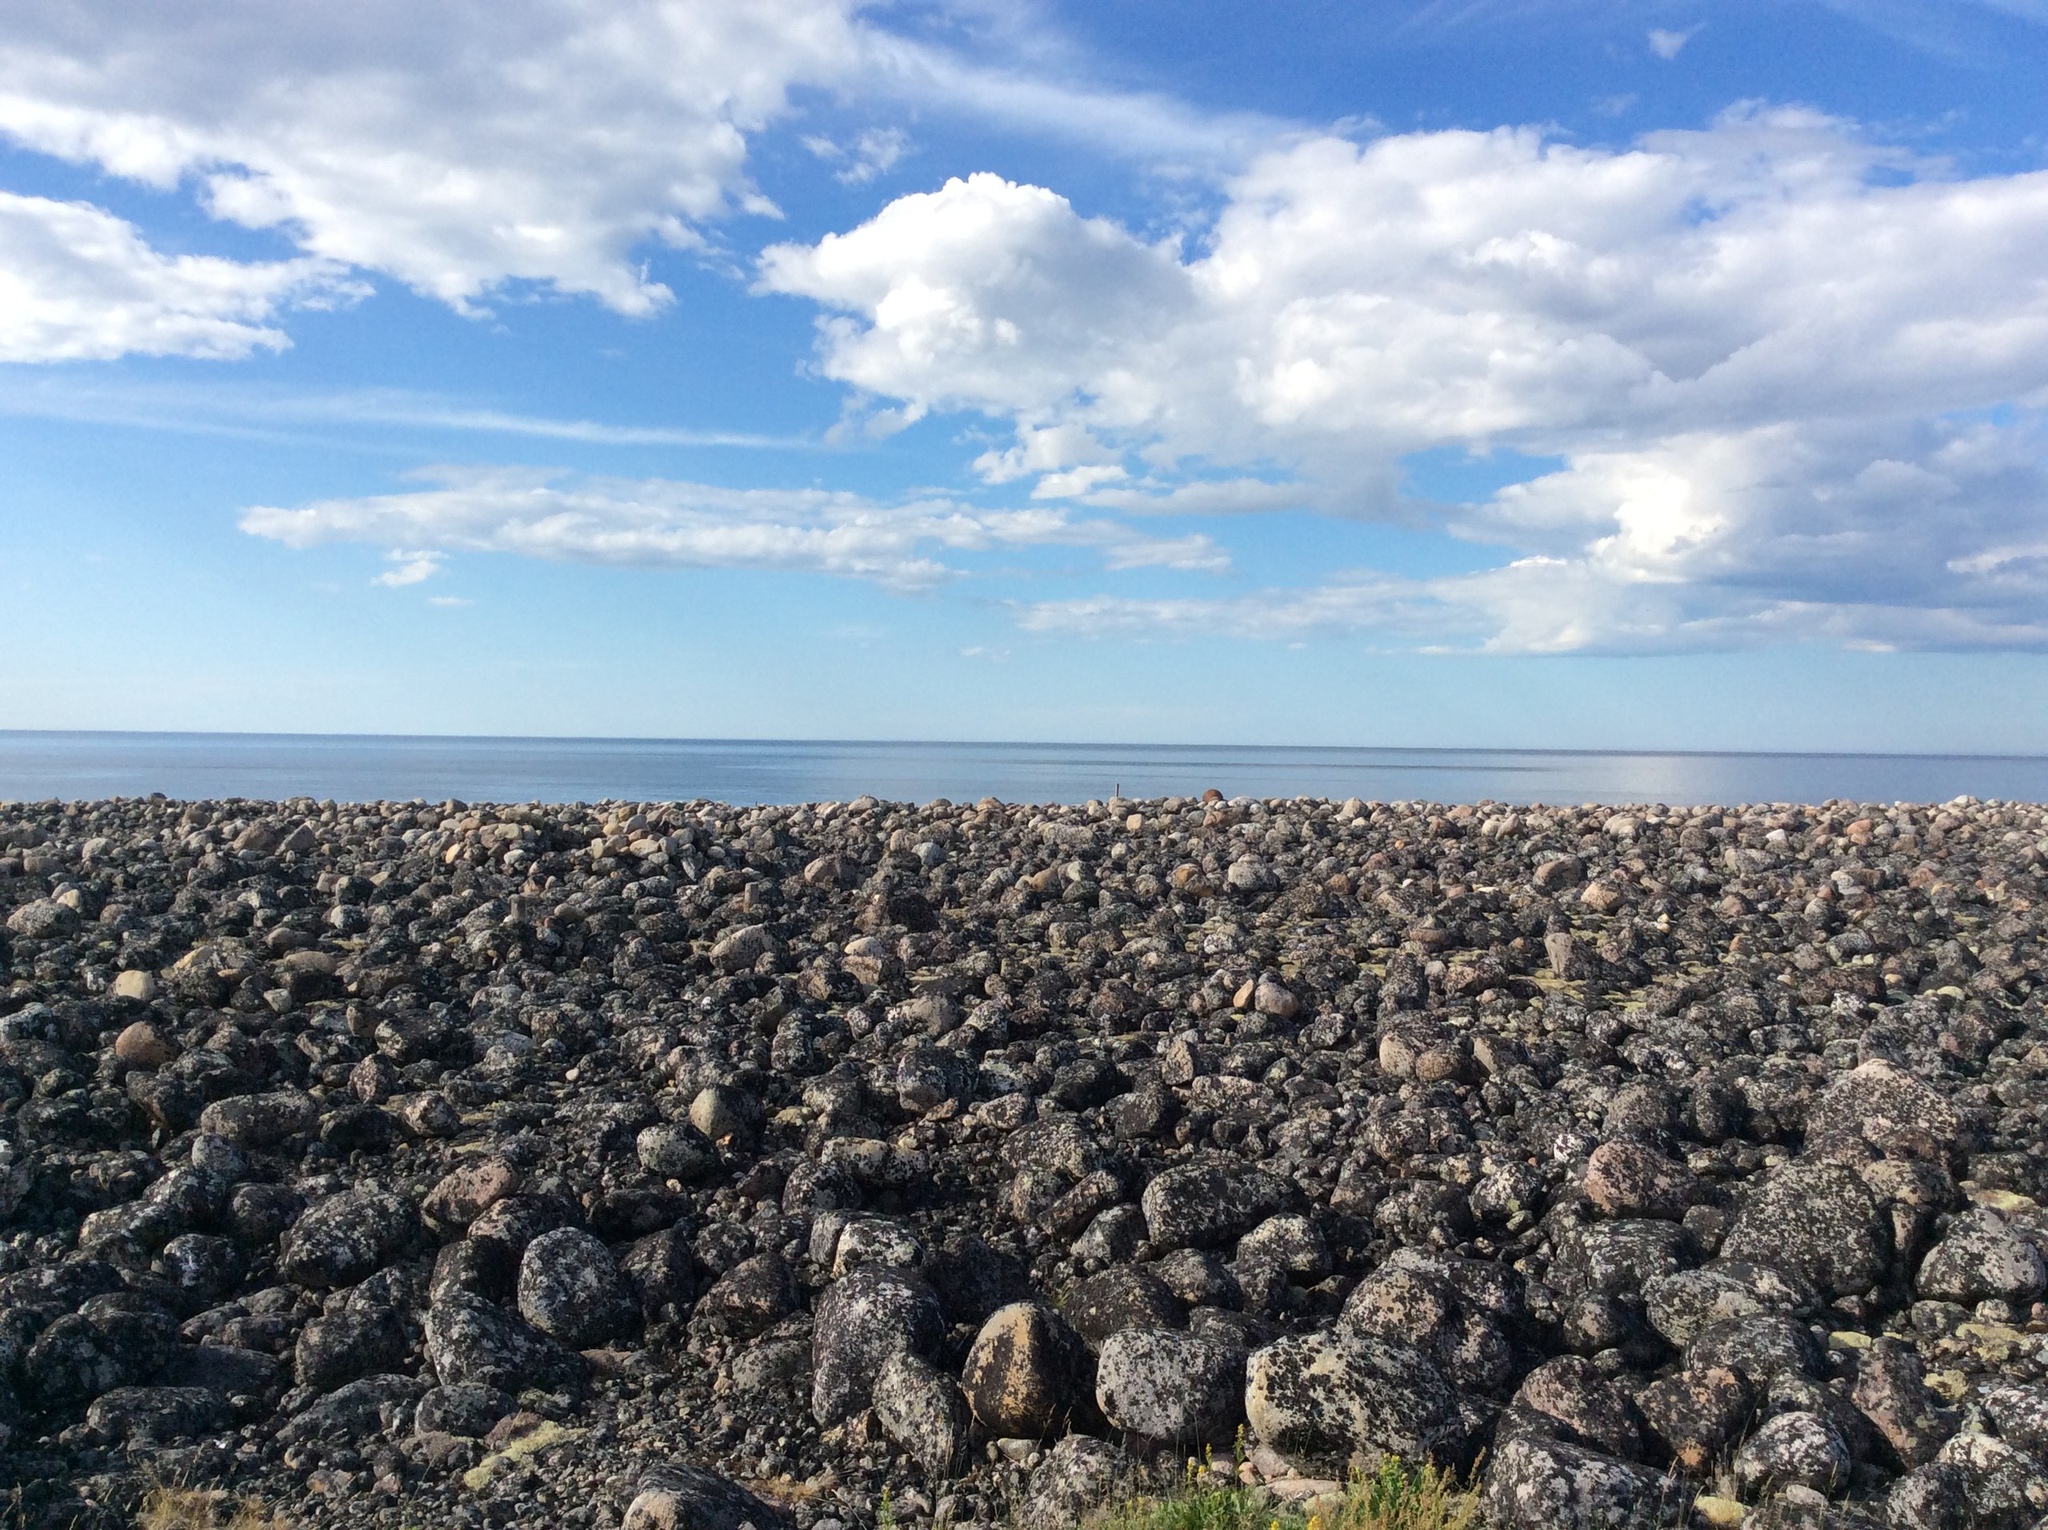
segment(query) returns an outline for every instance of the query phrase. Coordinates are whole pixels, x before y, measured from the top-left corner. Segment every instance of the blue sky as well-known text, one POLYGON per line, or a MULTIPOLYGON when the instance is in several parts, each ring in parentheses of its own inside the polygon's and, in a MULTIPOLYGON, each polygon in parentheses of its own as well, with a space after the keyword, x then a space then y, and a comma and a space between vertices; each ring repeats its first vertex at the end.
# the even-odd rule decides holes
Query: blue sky
POLYGON ((2048 28, 2042 0, 1722 3, 843 4, 841 0, 453 0, 439 5, 19 0, 0 21, 0 726, 2048 752, 2048 144, 2040 101, 2048 28))

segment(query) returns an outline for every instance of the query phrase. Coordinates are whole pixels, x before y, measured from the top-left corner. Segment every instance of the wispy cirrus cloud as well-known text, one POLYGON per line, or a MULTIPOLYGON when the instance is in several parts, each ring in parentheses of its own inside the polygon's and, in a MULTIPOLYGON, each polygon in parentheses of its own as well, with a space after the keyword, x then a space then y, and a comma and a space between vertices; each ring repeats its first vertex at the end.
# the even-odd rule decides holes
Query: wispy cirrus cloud
POLYGON ((404 389, 309 390, 246 385, 230 379, 186 380, 168 384, 120 375, 17 371, 0 373, 0 414, 184 433, 272 437, 302 430, 327 443, 354 427, 381 436, 391 432, 499 436, 611 446, 656 446, 750 450, 816 450, 823 444, 817 437, 542 416, 480 406, 474 402, 404 389))
POLYGON ((395 494, 321 501, 296 508, 254 507, 240 518, 243 531, 297 548, 350 543, 390 547, 396 568, 379 581, 398 585, 426 579, 453 553, 494 553, 622 567, 725 568, 824 574, 869 581, 899 593, 927 592, 963 575, 955 555, 1034 547, 1070 547, 1092 551, 1112 570, 1157 567, 1216 572, 1228 566, 1228 557, 1206 536, 1151 537, 1108 518, 1077 518, 1059 509, 989 510, 937 498, 887 505, 845 491, 737 489, 674 481, 598 479, 520 468, 438 469, 420 474, 432 487, 395 494))

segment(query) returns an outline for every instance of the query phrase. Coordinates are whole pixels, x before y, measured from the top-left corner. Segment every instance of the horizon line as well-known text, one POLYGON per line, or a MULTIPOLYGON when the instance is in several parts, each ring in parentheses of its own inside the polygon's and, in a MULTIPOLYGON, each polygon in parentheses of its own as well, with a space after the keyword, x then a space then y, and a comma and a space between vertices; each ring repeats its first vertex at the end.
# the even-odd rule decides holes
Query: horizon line
POLYGON ((62 729, 0 728, 0 738, 210 739, 414 743, 592 744, 690 746, 797 746, 850 748, 1152 750, 1225 750, 1271 754, 1295 753, 1440 755, 1445 754, 1528 756, 1730 759, 1893 760, 2008 762, 2048 762, 2048 754, 1855 750, 1727 750, 1639 747, 1585 748, 1522 746, 1194 743, 1075 740, 749 737, 699 737, 640 735, 410 733, 274 731, 211 729, 62 729))

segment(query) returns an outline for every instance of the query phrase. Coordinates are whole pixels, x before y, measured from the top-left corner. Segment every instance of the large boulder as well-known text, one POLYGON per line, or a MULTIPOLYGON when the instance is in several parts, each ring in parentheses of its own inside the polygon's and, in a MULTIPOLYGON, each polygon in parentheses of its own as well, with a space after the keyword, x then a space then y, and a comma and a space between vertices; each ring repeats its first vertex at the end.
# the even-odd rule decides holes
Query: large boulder
POLYGON ((1876 1199, 1856 1172, 1835 1163, 1794 1161, 1771 1173, 1738 1213, 1720 1249, 1721 1256, 1774 1267, 1809 1284, 1826 1296, 1860 1295, 1883 1281, 1891 1260, 1891 1230, 1876 1199))
POLYGON ((429 1228, 444 1236, 459 1236, 495 1203, 517 1194, 523 1183, 523 1174, 515 1164, 500 1154, 489 1154, 451 1171, 435 1184, 422 1202, 421 1213, 429 1228))
MULTIPOLYGON (((1912 1346, 1898 1339, 1883 1336, 1861 1354, 1850 1401, 1875 1430, 1897 1465, 1910 1469, 1929 1463, 1955 1428, 1954 1415, 1936 1405, 1926 1388, 1922 1362, 1912 1346)), ((1982 1399, 1986 1412, 1998 1423, 2001 1434, 2010 1435, 2006 1418, 2000 1415, 2001 1396, 1995 1392, 1982 1399)))
POLYGON ((1013 1520, 1016 1530, 1069 1530, 1085 1521, 1090 1512, 1125 1495, 1135 1479, 1135 1465, 1123 1450, 1106 1442, 1078 1434, 1065 1437, 1050 1450, 1028 1480, 1024 1503, 1013 1520))
POLYGON ((477 1384, 516 1394, 534 1386, 554 1386, 581 1379, 583 1369, 579 1356, 495 1305, 457 1294, 432 1306, 424 1319, 426 1355, 442 1385, 477 1384))
POLYGON ((1644 1422, 1635 1402, 1608 1382, 1587 1358, 1567 1355, 1545 1363, 1526 1376, 1512 1399, 1510 1415, 1544 1435, 1630 1461, 1642 1458, 1647 1442, 1644 1422))
POLYGON ((945 1327, 936 1295, 916 1273, 881 1264, 859 1267, 833 1285, 820 1300, 814 1313, 812 1411, 819 1424, 831 1426, 872 1404, 874 1383, 887 1362, 900 1352, 929 1356, 943 1339, 945 1327))
POLYGON ((1759 1387, 1780 1375, 1806 1376, 1816 1374, 1822 1358, 1811 1331, 1801 1322, 1781 1314, 1760 1314, 1710 1323, 1695 1333, 1685 1350, 1686 1365, 1698 1369, 1725 1367, 1736 1372, 1759 1387))
POLYGON ((971 1427, 971 1413, 956 1381, 932 1363, 907 1349, 892 1354, 874 1379, 873 1405, 877 1421, 891 1440, 917 1460, 928 1478, 937 1482, 957 1475, 966 1468, 971 1427))
POLYGON ((294 1350, 294 1370, 299 1385, 324 1393, 367 1375, 396 1372, 406 1352, 406 1334, 398 1313, 387 1305, 363 1304, 311 1320, 300 1332, 294 1350))
POLYGON ((239 1095, 209 1103, 200 1113, 199 1129, 222 1137, 242 1148, 272 1148, 296 1135, 311 1131, 318 1123, 319 1109, 312 1097, 296 1089, 271 1093, 239 1095))
POLYGON ((2016 1234, 1996 1212, 1976 1207, 1956 1217, 1943 1238, 1922 1261, 1915 1284, 1923 1298, 1971 1305, 1990 1298, 2019 1304, 2031 1303, 2048 1288, 2048 1268, 2034 1245, 2016 1234))
POLYGON ((724 1474, 696 1466, 664 1463, 644 1469, 638 1477, 637 1491, 626 1509, 620 1530, 758 1530, 785 1530, 791 1523, 789 1515, 779 1507, 756 1496, 724 1474))
POLYGON ((1820 1306, 1819 1296, 1803 1281, 1765 1265, 1719 1258, 1695 1270, 1681 1271, 1651 1281, 1643 1291, 1650 1325, 1672 1345, 1684 1348, 1701 1329, 1713 1323, 1764 1314, 1803 1316, 1820 1306))
POLYGON ((1742 1376, 1727 1367, 1686 1368, 1650 1383, 1637 1394, 1635 1402, 1651 1437, 1678 1470, 1696 1479, 1707 1476, 1738 1442, 1751 1419, 1755 1390, 1742 1376))
POLYGON ((1548 1281, 1565 1296, 1639 1297, 1652 1281, 1674 1274, 1693 1262, 1690 1241, 1678 1223, 1638 1217, 1565 1228, 1557 1239, 1557 1252, 1548 1281))
POLYGON ((154 1386, 117 1388, 100 1395, 87 1411, 86 1424, 96 1435, 120 1443, 166 1443, 181 1439, 193 1439, 212 1433, 228 1422, 231 1412, 226 1398, 217 1391, 195 1387, 154 1386))
POLYGON ((962 1387, 976 1419, 993 1435, 1038 1438, 1053 1433, 1084 1394, 1089 1358, 1084 1342, 1059 1315, 1041 1304, 1025 1302, 1002 1306, 986 1320, 971 1346, 962 1371, 962 1387))
POLYGON ((749 1337, 763 1332, 796 1310, 796 1295, 792 1273, 781 1255, 773 1250, 740 1261, 721 1275, 699 1298, 696 1313, 731 1333, 749 1337))
POLYGON ((1601 1215, 1612 1218, 1679 1220, 1697 1195, 1696 1180, 1683 1164, 1675 1162, 1638 1139, 1622 1138, 1601 1144, 1589 1156, 1582 1185, 1588 1200, 1601 1215))
POLYGON ((1504 1325, 1520 1311, 1520 1293, 1463 1277, 1463 1267, 1477 1263, 1420 1250, 1402 1250, 1353 1289, 1340 1314, 1339 1326, 1343 1331, 1402 1341, 1426 1353, 1458 1387, 1485 1392, 1500 1388, 1512 1375, 1515 1356, 1504 1325))
POLYGON ((1409 1461, 1458 1459, 1465 1452, 1466 1430, 1455 1393, 1429 1358, 1411 1345, 1357 1334, 1317 1333, 1284 1338, 1253 1353, 1248 1361, 1245 1406, 1248 1422, 1261 1441, 1282 1455, 1296 1455, 1340 1465, 1358 1451, 1391 1453, 1409 1461))
POLYGON ((1905 1128, 1925 1130, 1945 1152, 1959 1148, 1964 1123, 1952 1102, 1889 1061, 1874 1057, 1837 1079, 1810 1106, 1805 1128, 1809 1141, 1832 1135, 1858 1136, 1881 1147, 1905 1128))
POLYGON ((1129 1328, 1182 1328, 1186 1325, 1187 1307, 1157 1272, 1143 1266, 1114 1266, 1082 1280, 1069 1290, 1061 1305, 1064 1317, 1091 1346, 1099 1347, 1109 1336, 1129 1328))
POLYGON ((1681 1483, 1653 1470, 1625 1463, 1570 1444, 1525 1435, 1506 1442, 1490 1456, 1481 1498, 1482 1515, 1493 1530, 1659 1530, 1685 1523, 1692 1495, 1681 1483))
POLYGON ((1167 1328, 1124 1328, 1103 1341, 1097 1363, 1095 1397, 1106 1419, 1137 1437, 1184 1446, 1229 1440, 1242 1412, 1246 1355, 1234 1346, 1167 1328))
POLYGON ((285 1234, 279 1247, 279 1268, 292 1283, 318 1290, 348 1287, 368 1277, 396 1257, 418 1235, 418 1219, 411 1204, 398 1196, 371 1190, 350 1190, 328 1197, 304 1213, 285 1234))
POLYGON ((1737 1485, 1747 1499, 1789 1487, 1805 1487, 1824 1494, 1831 1491, 1847 1477, 1851 1464, 1847 1447, 1829 1421, 1817 1413, 1795 1410, 1777 1414, 1765 1422, 1743 1445, 1733 1461, 1737 1485))
POLYGON ((638 1317, 639 1301, 608 1248, 594 1236, 578 1229, 562 1228, 538 1236, 527 1247, 520 1263, 516 1297, 521 1317, 537 1331, 552 1336, 571 1349, 591 1348, 632 1331, 638 1317))
POLYGON ((1191 1247, 1215 1247, 1231 1243, 1283 1208, 1286 1188, 1279 1180, 1260 1170, 1232 1160, 1192 1163, 1167 1170, 1151 1181, 1142 1196, 1142 1207, 1153 1247, 1162 1251, 1191 1247))

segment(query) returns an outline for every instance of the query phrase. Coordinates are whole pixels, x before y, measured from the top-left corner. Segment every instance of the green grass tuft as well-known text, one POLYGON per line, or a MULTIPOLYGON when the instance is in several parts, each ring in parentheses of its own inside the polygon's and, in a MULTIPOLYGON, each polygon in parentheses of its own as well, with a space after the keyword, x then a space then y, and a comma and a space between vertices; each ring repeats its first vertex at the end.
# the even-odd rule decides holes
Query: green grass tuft
POLYGON ((1412 1467, 1388 1456, 1375 1474, 1356 1474, 1345 1484, 1338 1504, 1322 1503, 1313 1513, 1307 1507, 1276 1504, 1267 1493, 1245 1486, 1202 1486, 1191 1476, 1187 1486, 1163 1494, 1139 1496, 1101 1509, 1086 1519, 1087 1530, 1468 1530, 1476 1518, 1476 1495, 1451 1473, 1428 1465, 1412 1467))

